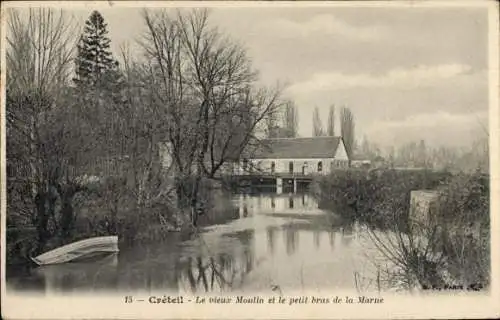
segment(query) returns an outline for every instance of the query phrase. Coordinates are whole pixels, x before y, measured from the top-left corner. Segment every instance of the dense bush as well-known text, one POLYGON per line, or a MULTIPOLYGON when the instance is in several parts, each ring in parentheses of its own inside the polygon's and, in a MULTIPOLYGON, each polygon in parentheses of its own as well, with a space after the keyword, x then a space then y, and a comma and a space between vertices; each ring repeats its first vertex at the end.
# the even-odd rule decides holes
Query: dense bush
MULTIPOLYGON (((36 219, 32 219, 33 205, 29 203, 24 203, 18 198, 10 197, 8 202, 9 210, 7 217, 7 260, 9 264, 27 263, 30 256, 34 256, 64 244, 95 236, 118 235, 121 243, 126 245, 138 242, 147 242, 161 240, 172 231, 179 231, 190 230, 191 223, 190 216, 192 208, 189 203, 181 203, 189 198, 193 183, 192 179, 187 179, 181 183, 177 194, 172 182, 170 192, 166 192, 163 196, 154 198, 139 204, 133 186, 128 185, 127 179, 119 177, 108 177, 86 185, 84 190, 76 194, 70 203, 72 215, 70 221, 66 218, 68 226, 63 235, 61 231, 65 217, 61 215, 59 201, 56 204, 55 216, 50 218, 47 223, 47 242, 40 249, 38 236, 36 219)), ((234 207, 224 189, 214 180, 202 179, 197 199, 197 208, 199 216, 199 226, 203 226, 221 223, 238 217, 238 212, 234 207)))
POLYGON ((377 171, 349 170, 336 172, 326 177, 319 177, 313 184, 312 191, 317 198, 322 208, 330 210, 344 218, 362 222, 370 227, 370 237, 379 249, 397 268, 387 272, 389 282, 396 278, 403 279, 410 288, 417 285, 423 288, 445 288, 450 286, 473 289, 483 288, 489 284, 490 274, 489 176, 478 173, 470 174, 461 173, 452 175, 446 172, 381 170, 377 171), (420 189, 432 189, 438 191, 439 196, 435 206, 431 207, 433 219, 419 225, 409 224, 410 200, 410 191, 420 189), (381 228, 383 233, 377 232, 381 228))
POLYGON ((439 239, 435 249, 443 253, 446 258, 444 262, 451 277, 460 285, 465 287, 476 286, 485 286, 489 284, 490 278, 490 220, 489 175, 477 174, 456 174, 447 185, 441 188, 436 215, 437 215, 436 227, 439 239))
POLYGON ((368 223, 373 227, 384 228, 395 222, 404 229, 407 223, 410 204, 410 191, 418 189, 432 189, 444 184, 452 176, 446 172, 437 172, 426 170, 411 170, 406 171, 396 170, 370 170, 338 170, 327 176, 318 178, 313 182, 312 191, 319 203, 320 208, 331 210, 345 219, 354 219, 368 223))

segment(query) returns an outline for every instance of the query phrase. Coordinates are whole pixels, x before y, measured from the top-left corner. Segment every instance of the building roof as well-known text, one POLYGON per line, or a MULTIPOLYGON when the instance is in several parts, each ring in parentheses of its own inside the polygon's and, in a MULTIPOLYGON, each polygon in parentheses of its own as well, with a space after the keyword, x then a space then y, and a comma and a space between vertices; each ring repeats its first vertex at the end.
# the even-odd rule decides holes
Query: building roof
POLYGON ((341 138, 327 136, 329 137, 286 138, 266 139, 261 140, 261 146, 255 150, 251 156, 251 158, 260 159, 292 159, 327 158, 334 158, 341 138))

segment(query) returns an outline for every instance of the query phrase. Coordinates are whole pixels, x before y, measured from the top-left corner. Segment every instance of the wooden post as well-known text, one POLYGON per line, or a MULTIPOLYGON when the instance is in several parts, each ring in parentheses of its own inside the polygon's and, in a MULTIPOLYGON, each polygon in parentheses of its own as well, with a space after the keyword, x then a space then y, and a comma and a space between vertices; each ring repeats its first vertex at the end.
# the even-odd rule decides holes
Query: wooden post
POLYGON ((293 192, 296 193, 297 191, 297 178, 293 178, 293 192))

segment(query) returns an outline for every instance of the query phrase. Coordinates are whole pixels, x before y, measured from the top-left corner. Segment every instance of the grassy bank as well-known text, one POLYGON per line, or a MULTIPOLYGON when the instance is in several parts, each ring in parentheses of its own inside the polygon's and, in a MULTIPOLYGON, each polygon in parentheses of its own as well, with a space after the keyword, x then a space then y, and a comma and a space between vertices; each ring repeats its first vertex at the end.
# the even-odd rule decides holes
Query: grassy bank
MULTIPOLYGON (((137 192, 122 178, 108 178, 97 182, 86 184, 84 188, 74 196, 69 204, 71 215, 62 209, 61 200, 55 192, 53 199, 54 205, 41 229, 41 222, 33 203, 21 198, 22 190, 12 185, 8 200, 7 229, 7 263, 16 265, 30 263, 29 258, 57 247, 71 242, 95 236, 118 235, 121 245, 125 245, 162 240, 171 232, 190 232, 190 218, 191 210, 189 206, 185 207, 180 206, 175 195, 175 188, 166 184, 164 195, 138 202, 137 192), (41 246, 40 239, 41 232, 46 240, 41 246), (67 225, 63 233, 63 224, 67 225)), ((223 223, 230 219, 234 219, 239 214, 234 209, 226 191, 212 180, 203 180, 198 197, 199 209, 199 226, 223 223)))
POLYGON ((489 283, 490 250, 489 245, 489 176, 477 173, 469 174, 462 173, 456 174, 423 170, 414 171, 379 170, 375 171, 358 170, 336 171, 327 177, 318 177, 311 187, 311 191, 317 199, 321 208, 332 211, 349 221, 358 221, 368 226, 371 239, 382 254, 396 266, 395 270, 385 270, 388 280, 400 277, 406 286, 433 289, 454 287, 474 289, 487 287, 489 283), (410 222, 410 191, 420 189, 427 189, 440 191, 436 207, 432 210, 433 222, 417 225, 410 222))

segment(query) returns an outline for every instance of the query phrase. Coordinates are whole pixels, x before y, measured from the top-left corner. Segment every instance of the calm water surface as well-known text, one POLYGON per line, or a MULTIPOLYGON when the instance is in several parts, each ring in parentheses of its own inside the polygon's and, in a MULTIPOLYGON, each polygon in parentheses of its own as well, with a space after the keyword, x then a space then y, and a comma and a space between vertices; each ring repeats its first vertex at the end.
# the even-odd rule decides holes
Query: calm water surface
POLYGON ((164 242, 122 248, 118 254, 93 262, 72 263, 34 268, 23 274, 7 278, 9 290, 25 290, 49 293, 118 292, 149 292, 196 293, 237 291, 282 292, 304 289, 310 290, 355 289, 355 273, 359 282, 361 276, 373 280, 376 272, 372 262, 379 258, 364 229, 356 224, 346 225, 334 214, 320 210, 312 197, 306 194, 271 194, 243 195, 234 195, 232 200, 239 213, 239 217, 227 223, 203 228, 198 235, 173 235, 164 242))

